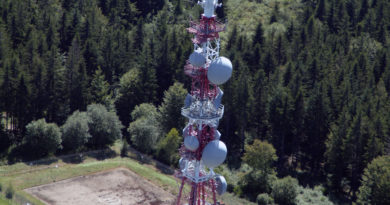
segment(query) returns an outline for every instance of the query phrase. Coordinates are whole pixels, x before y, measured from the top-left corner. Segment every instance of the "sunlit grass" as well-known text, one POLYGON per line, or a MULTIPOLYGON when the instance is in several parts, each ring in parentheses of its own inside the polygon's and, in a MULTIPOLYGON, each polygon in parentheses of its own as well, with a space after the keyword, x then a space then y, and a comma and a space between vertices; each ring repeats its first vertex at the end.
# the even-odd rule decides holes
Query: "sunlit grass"
POLYGON ((3 200, 0 196, 0 205, 7 205, 11 204, 8 200, 4 199, 3 200))

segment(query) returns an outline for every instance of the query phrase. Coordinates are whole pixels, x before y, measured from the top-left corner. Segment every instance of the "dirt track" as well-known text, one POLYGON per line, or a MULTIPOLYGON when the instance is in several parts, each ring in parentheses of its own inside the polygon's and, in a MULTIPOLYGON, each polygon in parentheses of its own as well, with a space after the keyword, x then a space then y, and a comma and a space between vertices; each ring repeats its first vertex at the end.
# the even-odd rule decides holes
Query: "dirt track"
POLYGON ((25 191, 31 194, 47 204, 54 205, 169 205, 174 204, 175 197, 157 186, 149 182, 143 178, 128 170, 123 168, 119 168, 111 171, 73 178, 54 183, 26 189, 25 191))

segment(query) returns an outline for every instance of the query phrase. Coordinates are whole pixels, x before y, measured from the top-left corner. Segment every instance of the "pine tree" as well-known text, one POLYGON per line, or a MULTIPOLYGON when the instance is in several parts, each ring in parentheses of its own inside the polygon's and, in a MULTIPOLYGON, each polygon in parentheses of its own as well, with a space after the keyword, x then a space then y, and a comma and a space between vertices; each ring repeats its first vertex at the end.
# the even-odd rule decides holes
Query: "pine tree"
POLYGON ((101 69, 97 69, 99 70, 96 70, 92 78, 90 89, 91 97, 91 102, 97 104, 101 104, 106 105, 107 109, 112 108, 112 94, 110 90, 110 86, 108 82, 104 80, 104 76, 101 69))
POLYGON ((306 139, 303 143, 303 150, 305 157, 308 161, 311 172, 315 175, 320 173, 321 166, 320 165, 324 160, 324 154, 326 149, 325 145, 325 141, 327 137, 329 130, 329 110, 326 97, 322 93, 322 86, 317 85, 308 101, 304 123, 306 129, 305 130, 306 139))
POLYGON ((272 139, 272 143, 277 151, 278 159, 278 172, 282 174, 286 174, 286 170, 284 165, 287 160, 287 156, 291 153, 290 149, 291 143, 291 124, 292 120, 291 117, 293 106, 291 97, 287 90, 278 85, 273 92, 275 95, 271 99, 268 106, 268 112, 270 128, 270 134, 272 139))
POLYGON ((255 35, 253 36, 252 43, 253 45, 260 44, 260 46, 264 46, 265 41, 264 38, 264 32, 263 27, 261 22, 260 21, 256 28, 255 35))
POLYGON ((7 65, 6 64, 5 71, 3 74, 3 78, 0 91, 1 96, 0 99, 3 99, 1 102, 3 110, 4 112, 5 110, 5 115, 6 129, 8 129, 8 125, 12 110, 12 107, 11 107, 13 103, 12 98, 13 100, 13 89, 9 71, 9 66, 7 65))
POLYGON ((16 109, 15 116, 18 122, 17 125, 18 130, 22 133, 26 132, 25 131, 25 127, 31 120, 29 105, 29 93, 27 87, 25 83, 24 76, 22 75, 19 80, 19 84, 16 90, 15 100, 16 104, 15 107, 16 109))
POLYGON ((324 21, 324 20, 326 16, 326 9, 325 0, 319 0, 318 5, 316 9, 315 17, 319 19, 320 21, 324 21))
POLYGON ((156 90, 158 89, 158 82, 156 76, 156 63, 154 53, 153 54, 155 44, 151 38, 143 47, 142 52, 142 56, 140 56, 140 79, 142 83, 142 89, 144 93, 141 97, 143 99, 142 102, 156 102, 157 98, 156 90))
POLYGON ((358 18, 358 22, 361 22, 364 18, 368 12, 369 7, 368 2, 368 0, 362 0, 362 2, 359 13, 358 18))
POLYGON ((294 105, 292 110, 292 114, 291 131, 292 133, 290 141, 291 149, 292 164, 294 169, 298 166, 299 154, 301 151, 301 146, 304 140, 305 136, 305 123, 304 119, 305 115, 305 105, 303 93, 300 89, 298 93, 295 97, 294 100, 294 105))
POLYGON ((351 0, 346 2, 346 9, 347 13, 349 16, 349 24, 351 25, 351 29, 355 29, 354 28, 356 25, 356 19, 357 21, 356 12, 356 2, 355 0, 351 0))
POLYGON ((72 45, 69 51, 68 58, 66 64, 66 73, 67 83, 66 81, 68 91, 70 111, 81 110, 86 110, 88 95, 86 87, 87 83, 85 65, 83 57, 81 53, 81 48, 79 35, 77 33, 73 40, 72 45))
POLYGON ((180 129, 184 128, 184 122, 185 122, 183 117, 181 114, 181 108, 185 99, 187 92, 186 88, 184 90, 183 84, 175 82, 167 91, 164 92, 164 96, 163 101, 161 105, 158 109, 160 111, 161 115, 158 119, 161 125, 163 131, 166 133, 173 128, 180 129))
POLYGON ((327 17, 327 24, 329 29, 331 33, 335 33, 336 32, 335 21, 334 23, 335 13, 335 5, 334 1, 331 1, 331 3, 329 13, 327 17))
POLYGON ((256 73, 253 80, 254 83, 253 88, 254 97, 251 114, 252 120, 250 121, 255 130, 255 136, 262 140, 269 140, 267 136, 268 127, 266 105, 268 97, 267 92, 267 79, 265 74, 263 70, 259 69, 256 73))
POLYGON ((270 76, 276 69, 276 65, 275 60, 272 54, 272 50, 271 52, 268 48, 262 60, 263 64, 262 68, 263 67, 267 77, 270 78, 270 76))
POLYGON ((344 112, 338 120, 336 124, 332 125, 330 128, 330 133, 328 138, 326 144, 327 149, 325 154, 326 158, 326 169, 328 174, 329 172, 328 179, 328 185, 333 193, 339 194, 343 194, 343 189, 342 180, 345 176, 345 170, 347 166, 345 160, 344 151, 345 147, 344 147, 343 143, 347 135, 346 128, 350 123, 350 117, 348 113, 344 112))

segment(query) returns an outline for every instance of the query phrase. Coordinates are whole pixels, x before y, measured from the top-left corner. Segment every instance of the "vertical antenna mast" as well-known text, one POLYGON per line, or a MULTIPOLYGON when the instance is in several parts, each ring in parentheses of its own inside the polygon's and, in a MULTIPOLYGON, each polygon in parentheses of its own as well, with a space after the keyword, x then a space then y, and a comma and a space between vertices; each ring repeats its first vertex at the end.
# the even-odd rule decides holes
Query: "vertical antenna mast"
POLYGON ((192 78, 192 85, 191 90, 185 100, 185 105, 180 113, 188 119, 188 123, 183 130, 184 143, 179 151, 181 156, 180 163, 180 172, 176 176, 181 180, 181 184, 176 205, 186 204, 191 205, 217 205, 216 194, 223 195, 226 191, 227 185, 224 177, 214 173, 213 169, 223 163, 227 154, 227 150, 226 146, 220 139, 221 134, 217 129, 219 122, 223 115, 224 111, 224 107, 221 103, 223 92, 218 86, 229 80, 232 74, 232 64, 229 59, 219 56, 220 44, 219 32, 225 31, 225 25, 217 21, 214 12, 217 6, 223 6, 216 0, 203 0, 198 2, 204 9, 204 13, 198 22, 190 22, 190 26, 187 31, 195 36, 192 40, 194 47, 194 51, 190 56, 184 68, 185 74, 192 78), (184 198, 183 191, 185 184, 189 184, 191 188, 190 195, 184 198))

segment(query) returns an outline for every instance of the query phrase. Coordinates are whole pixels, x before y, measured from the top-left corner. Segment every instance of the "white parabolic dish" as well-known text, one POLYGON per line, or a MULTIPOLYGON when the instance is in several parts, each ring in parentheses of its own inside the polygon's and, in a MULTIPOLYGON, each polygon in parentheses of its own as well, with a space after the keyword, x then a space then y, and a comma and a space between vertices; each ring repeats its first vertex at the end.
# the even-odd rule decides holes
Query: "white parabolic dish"
POLYGON ((210 168, 213 168, 218 166, 224 162, 226 158, 227 154, 227 148, 226 146, 222 141, 218 140, 214 140, 210 142, 209 142, 204 149, 202 155, 202 160, 204 164, 205 165, 210 168))
POLYGON ((199 146, 199 142, 196 136, 186 136, 184 140, 184 144, 187 149, 191 151, 195 151, 197 150, 199 146))
POLYGON ((223 195, 226 192, 227 188, 227 184, 226 180, 223 176, 219 175, 215 178, 215 179, 217 183, 217 192, 219 195, 223 195))
POLYGON ((219 85, 224 83, 229 80, 232 74, 232 71, 233 67, 231 62, 228 58, 224 57, 219 57, 211 63, 208 69, 208 73, 207 74, 208 80, 214 84, 219 85))
POLYGON ((192 65, 198 67, 202 67, 206 62, 206 58, 202 55, 201 50, 196 50, 198 51, 195 51, 190 55, 189 60, 192 65))

